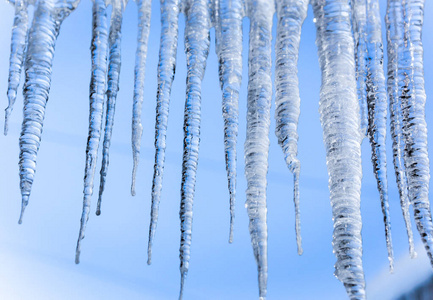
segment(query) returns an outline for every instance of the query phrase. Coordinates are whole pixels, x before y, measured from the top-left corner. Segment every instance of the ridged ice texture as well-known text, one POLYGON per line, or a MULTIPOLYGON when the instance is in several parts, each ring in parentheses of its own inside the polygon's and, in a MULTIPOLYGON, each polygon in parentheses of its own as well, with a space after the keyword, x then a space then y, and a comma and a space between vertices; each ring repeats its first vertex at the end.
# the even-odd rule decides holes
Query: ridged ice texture
POLYGON ((409 209, 408 186, 406 170, 404 162, 404 151, 406 144, 403 134, 403 119, 402 110, 399 98, 401 93, 399 79, 399 61, 403 55, 404 39, 404 26, 402 6, 401 1, 388 0, 386 17, 387 37, 388 69, 387 91, 389 96, 390 118, 390 126, 393 143, 393 160, 399 194, 400 198, 400 202, 406 227, 409 243, 409 250, 412 258, 416 257, 414 246, 413 234, 411 225, 409 209))
POLYGON ((352 10, 352 20, 353 32, 355 43, 356 78, 357 82, 357 93, 360 106, 361 132, 363 138, 367 136, 368 132, 368 119, 367 96, 367 89, 366 85, 367 75, 367 60, 366 37, 367 16, 366 12, 367 0, 351 0, 352 10))
POLYGON ((386 155, 386 132, 387 110, 387 98, 385 84, 385 79, 383 65, 383 49, 381 25, 379 4, 377 0, 367 0, 366 39, 367 58, 366 63, 367 74, 366 81, 366 85, 368 113, 368 134, 372 150, 372 159, 373 167, 377 182, 378 190, 380 195, 382 211, 384 217, 386 241, 387 247, 390 270, 392 273, 394 259, 393 254, 391 228, 389 208, 386 155))
POLYGON ((14 3, 15 13, 14 22, 12 30, 11 41, 11 48, 7 94, 8 100, 8 106, 5 111, 4 135, 7 135, 8 131, 8 125, 9 117, 13 109, 16 98, 21 75, 21 71, 24 59, 29 25, 28 14, 28 6, 30 3, 26 0, 18 0, 14 3))
POLYGON ((84 180, 84 186, 83 209, 80 224, 80 230, 77 245, 75 262, 79 263, 80 250, 81 246, 81 241, 84 237, 85 228, 89 217, 91 200, 93 192, 94 178, 97 162, 98 150, 101 136, 103 119, 103 111, 106 88, 107 64, 108 31, 107 16, 107 8, 104 0, 93 0, 92 36, 91 48, 92 70, 90 85, 90 102, 89 125, 89 130, 86 153, 86 160, 84 180))
POLYGON ((245 159, 245 173, 247 181, 246 200, 246 206, 249 219, 249 228, 253 250, 258 269, 259 295, 261 300, 266 299, 267 287, 267 216, 266 197, 269 144, 270 112, 272 96, 271 62, 272 21, 275 8, 273 2, 264 0, 258 0, 249 2, 248 13, 250 20, 249 47, 249 74, 247 108, 247 133, 244 147, 245 159))
POLYGON ((242 21, 244 14, 243 0, 221 0, 217 2, 217 18, 215 27, 216 33, 216 48, 219 64, 219 78, 222 91, 222 111, 224 122, 224 144, 226 168, 230 198, 230 226, 229 243, 233 243, 233 233, 235 213, 236 183, 236 178, 237 174, 236 170, 237 154, 236 150, 237 144, 239 111, 238 106, 242 77, 242 21))
POLYGON ((319 111, 323 130, 323 135, 326 152, 329 181, 330 197, 334 223, 333 246, 334 252, 337 258, 335 275, 344 285, 350 299, 365 299, 365 285, 362 261, 362 245, 361 232, 362 224, 360 210, 360 197, 362 173, 360 144, 362 139, 360 132, 359 101, 357 101, 356 88, 353 35, 351 31, 350 8, 348 1, 340 0, 316 0, 312 2, 316 20, 317 33, 316 42, 319 53, 319 61, 322 73, 322 83, 320 95, 319 111))
POLYGON ((19 223, 21 224, 25 208, 28 204, 31 188, 33 182, 36 169, 36 159, 40 144, 46 105, 47 104, 51 81, 52 65, 56 41, 62 21, 76 8, 80 0, 68 1, 65 0, 61 1, 46 0, 38 2, 28 39, 28 45, 25 64, 25 72, 26 76, 23 90, 24 96, 23 122, 20 140, 20 158, 19 162, 20 172, 20 186, 22 198, 22 205, 19 223))
POLYGON ((425 118, 425 110, 426 96, 424 86, 423 51, 422 40, 422 30, 424 10, 424 1, 418 0, 411 0, 409 1, 403 1, 404 41, 403 55, 399 61, 399 68, 403 72, 399 72, 399 82, 402 82, 400 100, 402 108, 403 118, 403 132, 406 142, 404 157, 407 174, 409 200, 413 207, 415 223, 420 234, 431 263, 433 266, 433 228, 429 198, 429 184, 430 176, 427 139, 427 130, 425 118))
POLYGON ((151 8, 151 0, 137 0, 138 12, 138 31, 135 70, 133 107, 132 116, 132 141, 133 165, 131 191, 131 195, 135 197, 135 183, 136 175, 139 159, 141 144, 141 140, 143 129, 141 122, 142 105, 144 97, 144 89, 145 71, 148 43, 148 39, 150 30, 151 8))
POLYGON ((109 164, 109 148, 111 144, 111 139, 114 122, 115 107, 117 95, 119 88, 119 80, 121 64, 121 29, 123 16, 123 12, 127 4, 128 0, 112 0, 112 7, 111 20, 108 40, 109 42, 109 55, 108 78, 107 95, 106 118, 103 146, 103 155, 102 166, 100 172, 100 180, 99 195, 96 212, 96 215, 100 215, 101 211, 101 206, 102 196, 105 186, 106 177, 109 164))
POLYGON ((276 54, 275 79, 275 87, 276 91, 275 100, 276 135, 279 143, 282 148, 287 166, 293 174, 294 178, 294 190, 293 190, 295 210, 295 226, 298 252, 299 256, 303 253, 300 227, 299 186, 300 162, 297 157, 297 148, 298 136, 297 129, 300 112, 300 106, 299 85, 297 73, 298 71, 297 65, 302 25, 307 15, 308 3, 310 2, 306 0, 285 0, 276 2, 277 12, 277 39, 275 49, 276 54))
POLYGON ((155 159, 152 190, 151 218, 149 230, 148 253, 148 264, 151 264, 152 246, 157 224, 160 199, 162 187, 162 182, 164 167, 167 130, 171 89, 175 74, 177 46, 178 42, 178 22, 180 10, 180 4, 179 0, 161 0, 161 31, 159 57, 158 72, 158 81, 155 132, 155 159))
POLYGON ((211 24, 210 8, 208 0, 189 0, 186 4, 185 12, 186 16, 185 37, 185 48, 187 63, 186 98, 184 116, 184 144, 182 170, 181 197, 180 212, 181 227, 180 258, 181 286, 179 299, 182 299, 184 283, 189 267, 192 227, 193 209, 193 205, 199 149, 200 135, 201 111, 201 83, 205 72, 207 56, 209 52, 210 40, 209 32, 211 24))

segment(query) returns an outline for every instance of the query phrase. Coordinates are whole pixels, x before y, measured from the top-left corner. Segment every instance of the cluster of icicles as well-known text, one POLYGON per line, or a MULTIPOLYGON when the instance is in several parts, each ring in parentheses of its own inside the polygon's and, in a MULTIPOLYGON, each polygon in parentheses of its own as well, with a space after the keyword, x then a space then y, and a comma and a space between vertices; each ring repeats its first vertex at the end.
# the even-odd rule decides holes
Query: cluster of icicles
MULTIPOLYGON (((383 63, 383 48, 378 0, 310 0, 314 10, 322 83, 320 98, 320 113, 327 158, 330 194, 334 225, 333 247, 337 259, 335 275, 343 282, 350 299, 365 299, 365 286, 362 262, 361 216, 360 212, 361 168, 361 141, 368 135, 372 149, 372 157, 384 218, 389 264, 393 269, 393 256, 387 188, 385 140, 388 97, 390 109, 394 164, 402 209, 407 228, 411 257, 415 256, 408 205, 413 204, 415 221, 429 257, 432 262, 433 230, 428 197, 429 187, 429 163, 427 151, 427 134, 424 109, 426 100, 423 75, 423 51, 421 38, 424 0, 388 0, 386 23, 388 59, 388 78, 386 91, 383 63)), ((179 13, 186 15, 185 50, 187 54, 187 74, 180 215, 181 223, 180 267, 181 275, 180 299, 189 265, 193 204, 200 139, 201 89, 210 43, 210 28, 215 27, 224 123, 225 153, 230 201, 230 243, 233 237, 236 173, 236 155, 238 124, 238 105, 242 71, 242 19, 250 17, 247 134, 245 145, 245 172, 248 184, 246 208, 248 212, 251 240, 258 269, 260 299, 266 299, 267 271, 267 244, 266 195, 272 86, 271 77, 271 48, 273 15, 277 14, 275 82, 276 91, 275 102, 276 134, 284 153, 287 165, 294 177, 294 196, 298 253, 302 255, 299 212, 299 185, 300 163, 297 157, 297 125, 300 112, 297 66, 301 29, 307 13, 309 0, 161 0, 161 40, 159 57, 155 136, 155 159, 148 250, 148 261, 150 265, 162 185, 170 94, 175 72, 179 13)), ((16 98, 22 66, 25 70, 24 99, 24 116, 20 141, 20 182, 22 197, 21 221, 28 202, 35 171, 50 83, 55 45, 63 20, 76 8, 81 0, 8 0, 16 8, 12 37, 8 93, 9 105, 6 111, 5 135, 8 129, 7 122, 16 98), (35 5, 33 22, 29 29, 28 5, 35 5)), ((110 26, 107 21, 107 4, 105 0, 93 0, 92 71, 90 86, 90 112, 84 183, 84 202, 76 254, 76 264, 79 260, 82 241, 89 215, 105 106, 106 113, 100 188, 96 214, 100 215, 101 201, 109 159, 109 152, 121 63, 120 54, 122 15, 128 0, 108 0, 112 7, 110 26)), ((135 178, 140 152, 140 140, 142 135, 141 110, 144 94, 145 67, 151 12, 151 0, 136 0, 139 21, 136 58, 132 129, 133 171, 131 193, 135 195, 135 178)))

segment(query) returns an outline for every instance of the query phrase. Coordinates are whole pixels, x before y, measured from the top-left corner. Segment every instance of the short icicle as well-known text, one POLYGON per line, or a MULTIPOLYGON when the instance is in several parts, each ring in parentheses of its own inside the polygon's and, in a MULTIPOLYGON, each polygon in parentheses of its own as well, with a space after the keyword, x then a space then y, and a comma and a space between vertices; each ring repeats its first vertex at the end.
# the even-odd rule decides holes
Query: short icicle
POLYGON ((298 137, 297 128, 300 111, 300 101, 297 71, 298 56, 302 25, 307 15, 308 4, 309 0, 284 0, 282 1, 277 1, 277 39, 275 49, 276 54, 275 81, 276 94, 275 99, 276 136, 284 154, 286 163, 289 169, 293 173, 294 179, 295 227, 298 252, 299 256, 303 253, 300 227, 299 186, 300 162, 297 157, 297 147, 298 137))
POLYGON ((79 4, 80 0, 60 1, 48 0, 38 1, 33 21, 29 34, 25 66, 24 100, 24 104, 22 129, 20 139, 20 158, 19 162, 20 172, 20 186, 22 198, 22 205, 19 223, 22 223, 23 215, 29 199, 36 169, 36 159, 40 144, 46 105, 47 104, 51 81, 52 65, 55 48, 55 44, 60 28, 62 22, 79 4))
POLYGON ((245 173, 247 181, 246 200, 246 207, 249 219, 249 232, 258 270, 259 296, 260 300, 266 299, 267 289, 267 210, 266 199, 268 160, 269 148, 270 112, 272 97, 272 84, 271 73, 272 21, 275 8, 273 2, 265 0, 253 0, 249 5, 248 15, 250 19, 249 48, 249 74, 247 108, 247 133, 244 147, 245 165, 245 173))
POLYGON ((21 76, 21 72, 25 56, 25 52, 29 25, 28 10, 29 0, 17 0, 12 3, 15 9, 15 15, 11 38, 11 49, 9 70, 7 95, 8 99, 8 106, 5 111, 4 135, 7 135, 8 129, 9 118, 12 112, 16 98, 21 76))
POLYGON ((107 62, 108 29, 107 18, 107 8, 104 0, 93 0, 92 36, 91 48, 92 68, 89 95, 90 101, 89 123, 88 138, 86 152, 86 162, 85 166, 83 208, 80 224, 80 230, 77 245, 75 262, 79 263, 81 245, 81 241, 84 237, 84 234, 90 211, 91 198, 93 193, 94 179, 97 161, 98 151, 101 136, 103 119, 103 111, 106 88, 107 62))
POLYGON ((244 14, 243 0, 220 0, 217 7, 218 13, 218 19, 216 22, 216 51, 218 56, 219 66, 219 78, 222 91, 222 111, 224 122, 224 143, 226 167, 228 182, 228 187, 230 198, 230 226, 229 243, 233 243, 233 233, 235 214, 236 182, 237 143, 239 116, 238 104, 239 100, 239 95, 242 79, 242 21, 244 14))
POLYGON ((187 68, 186 95, 184 123, 184 144, 182 170, 181 197, 180 211, 181 229, 180 254, 180 261, 181 283, 179 300, 181 300, 183 295, 184 285, 189 266, 190 252, 192 232, 193 204, 198 160, 200 137, 201 109, 201 83, 205 73, 206 63, 210 45, 210 28, 211 24, 210 7, 208 0, 188 0, 185 9, 186 18, 185 35, 185 51, 187 54, 187 68))
POLYGON ((103 157, 102 166, 100 172, 100 180, 99 195, 96 212, 96 215, 100 215, 101 209, 102 195, 104 191, 109 161, 109 148, 111 144, 111 139, 114 122, 115 107, 117 95, 119 88, 119 80, 121 64, 121 29, 124 10, 127 4, 128 0, 111 0, 112 6, 111 20, 108 40, 109 42, 109 56, 108 77, 107 96, 106 119, 103 146, 103 157))
POLYGON ((160 199, 161 195, 164 166, 169 108, 171 89, 175 74, 177 46, 178 42, 178 22, 180 10, 180 4, 179 0, 161 0, 161 31, 159 57, 158 72, 157 107, 156 108, 155 143, 155 159, 151 199, 151 219, 149 229, 148 252, 148 259, 147 263, 151 265, 152 250, 152 246, 157 224, 160 199))
POLYGON ((399 99, 400 95, 399 80, 399 62, 400 58, 403 54, 404 40, 404 27, 402 2, 398 0, 388 0, 387 11, 385 20, 387 29, 387 42, 388 64, 387 89, 389 100, 391 137, 393 141, 393 160, 402 211, 407 231, 409 246, 409 251, 412 258, 417 256, 414 246, 414 242, 409 210, 408 186, 406 169, 404 162, 404 158, 405 140, 403 136, 403 124, 402 111, 399 99))
POLYGON ((319 109, 323 132, 323 137, 326 151, 329 180, 330 197, 334 224, 333 247, 337 260, 335 267, 335 275, 344 285, 350 299, 366 299, 365 290, 365 282, 362 261, 362 243, 361 232, 362 224, 360 208, 360 199, 362 172, 361 161, 361 143, 362 139, 360 128, 359 103, 357 99, 354 54, 354 44, 350 20, 350 8, 348 0, 312 0, 317 29, 316 42, 318 47, 319 59, 322 75, 319 109))
POLYGON ((141 140, 143 129, 141 122, 142 105, 144 97, 144 91, 145 71, 148 43, 148 39, 150 30, 151 8, 151 0, 136 0, 138 8, 138 31, 135 70, 133 107, 132 116, 132 141, 133 163, 131 190, 131 195, 135 197, 135 185, 136 175, 139 159, 141 144, 141 140))

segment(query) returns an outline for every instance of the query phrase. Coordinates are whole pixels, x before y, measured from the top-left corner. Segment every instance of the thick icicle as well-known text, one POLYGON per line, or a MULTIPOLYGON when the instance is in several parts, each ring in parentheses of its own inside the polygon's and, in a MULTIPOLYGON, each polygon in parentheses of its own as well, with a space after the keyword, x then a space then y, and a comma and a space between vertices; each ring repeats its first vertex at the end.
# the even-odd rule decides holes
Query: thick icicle
POLYGON ((249 38, 249 71, 247 121, 247 133, 244 147, 245 157, 245 173, 247 181, 246 200, 246 206, 249 218, 249 228, 254 254, 258 268, 259 294, 261 300, 266 299, 267 287, 267 217, 266 196, 269 146, 270 112, 272 96, 271 59, 272 22, 275 7, 273 2, 265 0, 253 0, 249 6, 250 29, 249 38))
POLYGON ((145 69, 149 34, 150 30, 151 8, 151 0, 137 0, 138 12, 138 32, 135 70, 134 93, 132 119, 132 141, 133 165, 131 191, 132 196, 135 196, 135 181, 139 158, 143 128, 141 121, 142 104, 144 97, 144 91, 145 69))
POLYGON ((13 109, 16 98, 21 75, 21 71, 25 55, 26 44, 27 40, 29 20, 28 19, 28 6, 30 3, 26 0, 18 0, 13 3, 15 10, 15 15, 11 39, 11 48, 9 72, 8 83, 8 89, 7 93, 8 99, 8 106, 5 111, 4 135, 7 135, 8 131, 8 125, 9 117, 13 109))
POLYGON ((316 19, 317 35, 316 41, 319 53, 319 60, 322 73, 322 82, 319 107, 326 151, 330 194, 334 225, 333 244, 334 252, 337 258, 335 275, 344 285, 350 299, 365 299, 365 285, 362 261, 362 246, 361 231, 362 225, 360 209, 360 199, 362 172, 361 163, 361 149, 360 145, 362 138, 360 131, 359 102, 357 101, 356 88, 354 53, 354 45, 350 20, 350 7, 347 0, 314 0, 312 3, 316 19))
POLYGON ((22 223, 23 214, 28 203, 32 185, 36 169, 36 157, 40 145, 45 109, 47 103, 51 80, 52 66, 56 40, 63 20, 76 8, 81 0, 63 1, 44 0, 38 2, 33 21, 29 34, 25 66, 24 101, 22 132, 20 138, 20 184, 22 199, 22 205, 19 223, 22 223))
POLYGON ((302 25, 307 15, 308 4, 309 0, 285 0, 283 1, 277 1, 277 39, 275 48, 276 54, 276 69, 275 84, 276 92, 275 101, 276 135, 284 153, 286 163, 294 177, 294 193, 295 215, 296 217, 295 224, 298 253, 299 255, 303 254, 300 227, 299 187, 300 162, 297 157, 297 145, 298 137, 297 128, 300 111, 300 101, 297 70, 299 47, 302 25))
POLYGON ((208 56, 210 43, 210 30, 211 20, 209 2, 206 0, 189 0, 186 4, 185 12, 186 16, 185 39, 185 51, 187 55, 187 68, 186 95, 184 125, 184 144, 182 170, 181 197, 180 211, 181 229, 180 256, 181 287, 179 299, 182 299, 184 283, 189 267, 190 251, 192 231, 193 203, 199 150, 200 134, 201 112, 201 83, 205 72, 207 56, 208 56))
POLYGON ((387 8, 386 19, 387 32, 388 72, 387 90, 389 95, 390 117, 391 121, 390 126, 393 143, 393 158, 394 166, 397 182, 402 210, 408 236, 410 254, 412 258, 416 257, 415 251, 409 211, 408 184, 406 170, 404 162, 404 150, 406 146, 405 140, 403 136, 403 122, 402 109, 400 103, 399 62, 403 54, 404 40, 404 26, 402 6, 401 1, 393 0, 389 0, 387 8))
POLYGON ((94 177, 96 168, 98 151, 102 129, 103 110, 106 90, 107 60, 108 30, 107 17, 107 8, 104 0, 93 0, 92 39, 91 45, 92 71, 90 86, 90 102, 89 125, 89 130, 86 153, 86 160, 84 182, 84 192, 83 207, 80 230, 77 245, 75 262, 79 263, 80 250, 81 246, 81 241, 84 237, 85 228, 89 217, 90 209, 91 197, 93 193, 94 177))
POLYGON ((226 168, 230 198, 230 226, 229 243, 233 242, 233 232, 235 213, 236 181, 236 168, 237 154, 236 150, 238 130, 238 120, 239 116, 238 105, 239 95, 242 79, 242 21, 244 13, 243 0, 222 0, 218 2, 218 19, 216 23, 216 51, 218 56, 219 66, 219 79, 223 95, 222 100, 222 110, 224 121, 224 141, 226 168))
POLYGON ((159 206, 162 187, 162 181, 164 166, 169 107, 171 88, 175 73, 178 38, 178 21, 180 9, 180 4, 179 0, 161 0, 161 29, 160 46, 158 70, 158 82, 155 131, 155 159, 152 190, 151 218, 149 230, 148 253, 148 264, 151 264, 152 246, 157 224, 159 206))
POLYGON ((386 131, 387 109, 387 100, 385 84, 385 79, 383 67, 383 47, 379 4, 377 0, 367 0, 366 35, 366 48, 367 52, 366 69, 366 85, 368 112, 368 134, 372 150, 372 162, 377 182, 378 190, 380 194, 381 204, 385 226, 386 241, 390 270, 392 273, 394 259, 393 254, 391 229, 389 207, 386 156, 386 131))
POLYGON ((399 81, 403 82, 400 99, 402 108, 403 118, 403 135, 406 141, 404 157, 407 174, 409 199, 413 207, 415 222, 433 267, 433 226, 430 208, 429 195, 429 184, 430 176, 427 139, 427 128, 425 118, 425 109, 426 97, 424 83, 422 32, 424 9, 424 0, 408 0, 403 1, 404 31, 404 43, 403 55, 399 61, 399 68, 403 72, 399 72, 399 81))
POLYGON ((128 0, 112 0, 112 7, 111 20, 108 40, 109 42, 109 56, 108 77, 107 98, 106 119, 103 146, 103 157, 102 166, 100 172, 100 180, 99 195, 96 212, 96 215, 100 215, 101 211, 101 207, 102 195, 104 190, 108 166, 109 164, 109 148, 111 144, 111 139, 114 119, 116 99, 119 88, 119 79, 121 63, 121 29, 123 16, 123 12, 127 4, 128 0))

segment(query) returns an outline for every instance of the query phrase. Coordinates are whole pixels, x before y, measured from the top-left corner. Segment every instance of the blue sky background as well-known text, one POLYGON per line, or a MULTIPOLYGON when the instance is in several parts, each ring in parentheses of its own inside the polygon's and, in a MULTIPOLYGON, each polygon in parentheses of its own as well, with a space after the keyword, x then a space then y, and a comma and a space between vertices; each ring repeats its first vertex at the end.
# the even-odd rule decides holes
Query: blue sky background
MULTIPOLYGON (((143 106, 143 133, 141 159, 137 177, 137 196, 130 197, 132 158, 130 142, 137 18, 136 5, 132 0, 126 8, 123 25, 121 78, 110 157, 110 163, 101 216, 94 215, 97 197, 93 197, 92 210, 83 245, 80 265, 73 264, 82 206, 83 181, 88 124, 88 94, 90 78, 91 2, 84 0, 64 22, 57 42, 52 81, 36 175, 29 204, 23 224, 17 224, 21 204, 18 171, 18 141, 22 118, 22 96, 20 92, 11 120, 9 135, 0 139, 0 299, 177 299, 179 290, 179 212, 186 68, 183 40, 184 16, 180 17, 177 69, 171 100, 164 181, 152 266, 147 266, 147 246, 154 151, 153 147, 160 25, 159 1, 153 1, 152 21, 146 72, 146 97, 143 106)), ((275 122, 272 116, 268 182, 268 244, 269 266, 268 299, 346 299, 344 287, 333 275, 335 258, 332 252, 332 221, 325 156, 318 110, 320 78, 312 10, 310 9, 303 28, 299 60, 299 75, 301 99, 301 115, 299 123, 299 157, 301 161, 301 217, 304 254, 299 257, 296 250, 292 196, 293 182, 274 134, 275 122)), ((258 297, 257 273, 248 231, 248 218, 244 207, 246 183, 244 175, 243 147, 246 125, 247 65, 249 20, 244 19, 244 76, 240 101, 240 125, 238 155, 238 175, 236 217, 234 243, 228 245, 229 209, 223 146, 223 125, 217 61, 214 44, 214 30, 211 31, 212 44, 203 85, 201 140, 199 164, 195 196, 191 262, 184 295, 186 299, 254 299, 258 297)), ((388 174, 394 251, 396 259, 395 274, 387 274, 388 263, 379 197, 370 159, 370 146, 367 139, 362 145, 363 173, 362 202, 364 257, 364 266, 369 299, 385 299, 432 274, 430 266, 422 248, 418 247, 419 258, 414 261, 408 259, 408 246, 392 164, 391 142, 388 135, 388 174)), ((6 96, 10 39, 14 11, 11 5, 2 0, 0 9, 0 107, 7 108, 6 96)), ((427 0, 423 35, 427 99, 426 116, 430 132, 433 118, 430 98, 433 93, 433 5, 427 0)), ((386 2, 380 0, 382 16, 385 12, 386 2)), ((431 154, 433 142, 430 133, 429 148, 431 154)), ((415 232, 416 243, 420 243, 419 234, 415 232)), ((99 164, 96 182, 99 186, 99 164)))

